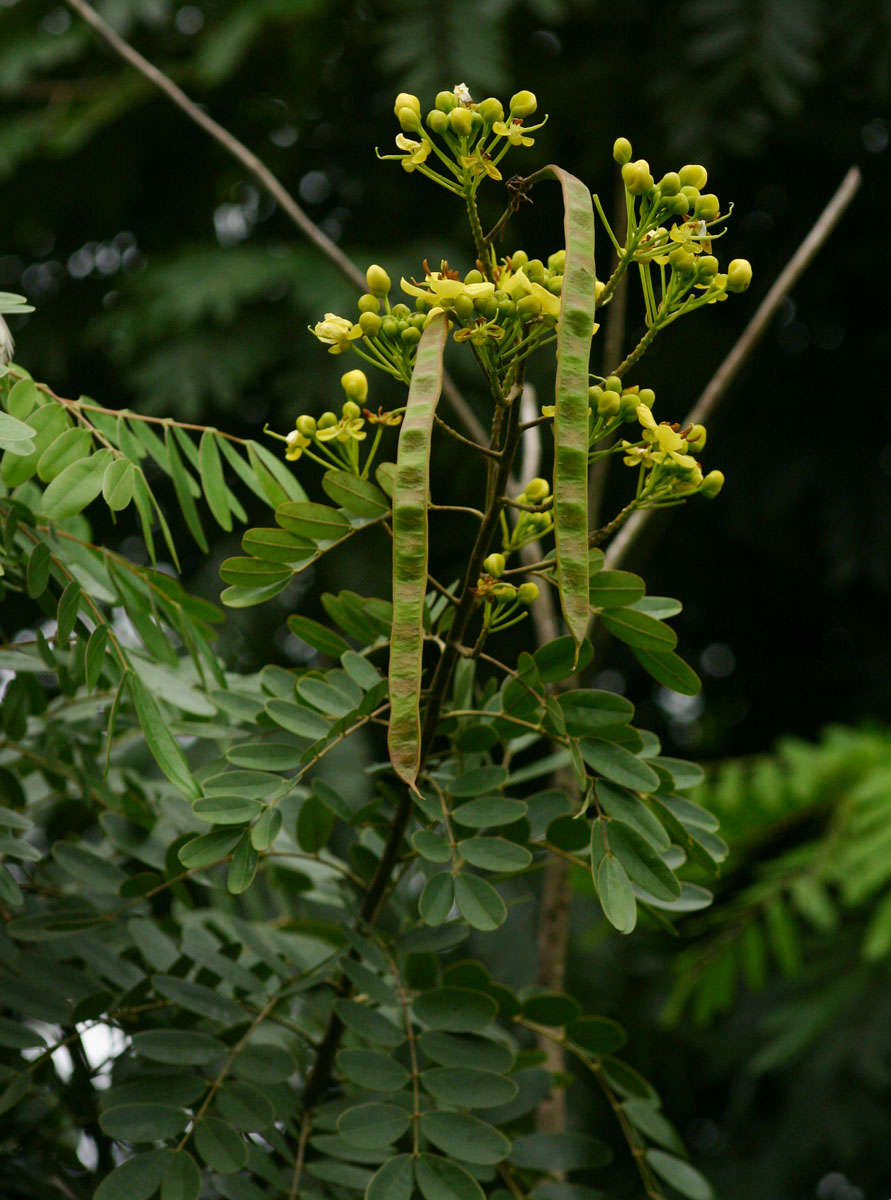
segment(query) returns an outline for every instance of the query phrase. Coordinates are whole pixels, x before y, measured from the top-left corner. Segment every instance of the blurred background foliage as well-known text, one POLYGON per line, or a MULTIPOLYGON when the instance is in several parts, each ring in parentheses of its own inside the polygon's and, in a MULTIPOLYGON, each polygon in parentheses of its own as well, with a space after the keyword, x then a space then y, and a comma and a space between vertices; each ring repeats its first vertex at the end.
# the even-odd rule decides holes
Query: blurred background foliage
MULTIPOLYGON (((682 597, 681 646, 705 680, 703 696, 687 699, 651 686, 619 646, 606 648, 599 685, 628 691, 671 750, 716 764, 704 798, 722 817, 733 852, 712 913, 684 927, 681 947, 662 936, 624 941, 591 926, 578 882, 572 986, 595 997, 598 1011, 634 1015, 639 1062, 728 1200, 856 1200, 886 1194, 891 1182, 886 1113, 891 1098, 890 918, 873 891, 845 886, 870 861, 889 858, 890 738, 863 722, 888 721, 891 422, 885 403, 889 348, 882 197, 888 193, 891 4, 887 0, 108 0, 96 7, 150 58, 264 158, 323 229, 362 264, 379 260, 397 277, 443 258, 470 267, 459 211, 420 178, 376 161, 396 132, 391 99, 407 89, 429 103, 437 89, 465 80, 476 96, 532 88, 551 117, 528 161, 558 161, 585 178, 610 207, 614 188, 610 146, 619 133, 657 172, 702 160, 712 186, 737 213, 722 254, 750 258, 757 272, 745 300, 674 327, 656 343, 637 382, 655 387, 662 416, 681 417, 851 163, 866 175, 861 193, 831 241, 788 300, 710 431, 707 466, 721 466, 729 484, 715 505, 691 505, 645 550, 649 591, 682 597), (757 963, 731 946, 762 942, 765 986, 756 992, 757 963), (816 740, 828 722, 844 723, 817 744, 791 742, 767 755, 779 735, 816 740), (846 820, 861 856, 844 860, 846 820), (654 1021, 675 1021, 668 1051, 654 1021)), ((0 289, 25 292, 38 313, 13 320, 20 362, 62 394, 218 425, 257 437, 264 421, 285 431, 299 412, 319 412, 335 401, 343 360, 326 356, 304 330, 325 311, 345 310, 351 291, 228 157, 55 3, 0 0, 0 289)), ((226 629, 225 651, 233 665, 248 670, 267 660, 270 636, 283 663, 295 663, 302 648, 286 633, 285 614, 299 607, 318 616, 322 590, 386 591, 384 558, 371 547, 333 560, 312 581, 312 591, 233 615, 226 629)), ((535 196, 503 246, 546 256, 557 244, 556 196, 535 196)), ((217 563, 237 549, 234 536, 187 564, 187 582, 213 596, 217 563)), ((531 939, 514 938, 496 951, 514 979, 529 978, 531 939)), ((436 487, 466 483, 466 459, 444 450, 435 466, 436 487)), ((596 1100, 579 1086, 576 1116, 583 1123, 596 1100)), ((11 603, 2 620, 5 639, 19 629, 11 603)), ((643 330, 640 311, 631 310, 627 341, 643 330)), ((389 400, 387 384, 374 381, 373 403, 389 400)))

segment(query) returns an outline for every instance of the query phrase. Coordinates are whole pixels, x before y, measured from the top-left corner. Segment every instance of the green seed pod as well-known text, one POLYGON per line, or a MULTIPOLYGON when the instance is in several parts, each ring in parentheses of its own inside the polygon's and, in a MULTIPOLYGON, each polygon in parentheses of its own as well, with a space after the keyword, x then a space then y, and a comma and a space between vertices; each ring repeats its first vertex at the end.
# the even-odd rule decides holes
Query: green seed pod
POLYGON ((442 135, 449 128, 448 117, 446 113, 438 109, 432 109, 427 115, 426 120, 426 124, 429 130, 435 134, 442 135))
POLYGON ((554 295, 560 295, 562 291, 563 281, 563 276, 560 274, 555 274, 545 279, 545 286, 550 293, 554 295))
POLYGON ((452 91, 440 91, 435 98, 435 108, 447 115, 457 105, 457 99, 452 91))
POLYGON ((362 410, 358 404, 351 400, 347 400, 342 406, 342 415, 345 420, 354 420, 361 417, 362 410))
POLYGON ((684 274, 688 273, 693 270, 696 260, 692 252, 679 245, 669 253, 668 258, 672 270, 684 274))
POLYGON ((317 429, 322 430, 332 427, 338 423, 338 419, 335 413, 329 410, 323 413, 319 418, 317 424, 317 429))
POLYGON ((696 265, 696 269, 697 279, 704 280, 710 279, 716 275, 719 268, 719 264, 717 258, 711 255, 706 255, 699 258, 696 265))
POLYGON ((631 161, 633 151, 630 141, 624 137, 620 137, 615 140, 612 153, 614 160, 618 165, 623 166, 631 161))
POLYGON ((407 108, 415 112, 415 114, 420 118, 420 102, 417 96, 407 93, 399 93, 396 98, 394 104, 394 113, 398 116, 400 109, 407 108))
POLYGON ((309 415, 300 415, 295 422, 295 427, 300 434, 305 437, 310 437, 316 432, 316 419, 309 415))
POLYGON ((517 591, 517 599, 524 605, 531 605, 536 601, 539 595, 539 588, 534 582, 527 582, 520 585, 517 591))
POLYGON ((464 282, 468 284, 484 282, 482 273, 476 269, 472 269, 465 274, 464 282))
POLYGON ((461 137, 466 137, 471 133, 473 126, 473 121, 471 111, 462 107, 456 107, 451 110, 448 118, 450 127, 452 131, 461 137))
POLYGON ((522 319, 527 320, 539 316, 542 310, 541 302, 536 296, 530 295, 524 295, 517 302, 517 313, 522 319))
POLYGON ((655 391, 651 388, 642 388, 638 393, 637 398, 639 403, 642 404, 649 409, 652 409, 655 401, 655 391))
POLYGON ((529 260, 525 269, 526 276, 532 281, 542 283, 545 276, 545 271, 544 264, 541 259, 535 258, 529 260))
POLYGON ((360 369, 354 369, 344 374, 341 378, 341 385, 348 400, 364 404, 368 395, 368 381, 364 372, 360 369))
POLYGON ((461 321, 469 321, 475 316, 475 306, 472 297, 465 293, 462 293, 455 297, 453 303, 453 307, 456 314, 461 321))
POLYGON ((382 320, 378 314, 366 311, 361 314, 358 323, 366 335, 374 337, 380 331, 382 320))
POLYGON ((566 256, 565 249, 560 249, 549 256, 547 262, 548 269, 557 274, 562 275, 565 269, 565 260, 566 256))
POLYGON ((391 279, 385 270, 377 264, 370 265, 366 272, 366 280, 370 292, 377 296, 386 296, 389 292, 391 288, 391 279))
POLYGON ((690 185, 697 188, 701 191, 707 184, 708 177, 706 169, 702 166, 698 164, 686 164, 680 170, 679 175, 682 186, 690 185))
POLYGON ((698 453, 706 446, 707 432, 705 426, 701 424, 694 424, 686 434, 689 450, 698 453))
POLYGON ((390 338, 394 338, 399 335, 400 327, 399 322, 391 314, 383 318, 380 329, 381 333, 386 337, 390 338))
POLYGON ((730 262, 727 272, 727 290, 733 292, 742 292, 748 288, 752 280, 752 267, 748 260, 742 259, 735 259, 730 262))
POLYGON ((379 298, 369 293, 360 296, 357 306, 360 313, 370 312, 373 313, 379 313, 381 307, 379 298))
POLYGON ((407 346, 417 345, 421 338, 421 331, 413 326, 409 326, 401 330, 400 337, 403 344, 407 346))
POLYGON ((699 490, 700 495, 708 499, 716 497, 724 486, 725 478, 724 474, 719 470, 713 470, 706 475, 703 480, 699 490))
POLYGON ((718 217, 720 210, 720 203, 718 197, 712 193, 706 193, 699 196, 694 205, 694 215, 699 218, 706 221, 711 221, 718 217))
POLYGON ((649 169, 649 163, 645 160, 642 159, 627 163, 622 168, 622 176, 626 189, 631 195, 638 196, 642 195, 654 187, 654 181, 649 169))
POLYGON ((524 269, 529 260, 528 256, 524 250, 517 250, 510 255, 511 267, 513 271, 524 269))
POLYGON ((533 115, 537 110, 537 98, 531 91, 523 90, 513 95, 510 100, 510 112, 512 116, 523 118, 533 115))
POLYGON ((488 574, 494 578, 499 578, 504 572, 506 565, 506 560, 504 555, 500 553, 492 553, 483 561, 483 568, 488 574))
POLYGON ((621 378, 617 376, 610 376, 605 380, 604 385, 605 389, 613 392, 620 393, 623 391, 623 384, 621 378))
POLYGON ((400 302, 393 306, 391 310, 391 315, 398 320, 402 321, 403 320, 411 315, 411 311, 406 303, 400 302))
POLYGON ((477 111, 486 125, 490 127, 496 122, 504 121, 504 111, 502 103, 496 98, 490 97, 480 102, 477 107, 477 111))
POLYGON ((679 194, 681 186, 680 177, 677 172, 667 172, 660 181, 659 186, 664 197, 673 197, 679 194))
POLYGON ((419 113, 407 106, 403 106, 398 110, 396 114, 399 125, 404 132, 416 132, 420 130, 421 126, 419 113))
POLYGON ((527 485, 524 492, 527 502, 534 504, 540 503, 548 497, 550 493, 550 486, 549 481, 541 477, 534 477, 527 485))

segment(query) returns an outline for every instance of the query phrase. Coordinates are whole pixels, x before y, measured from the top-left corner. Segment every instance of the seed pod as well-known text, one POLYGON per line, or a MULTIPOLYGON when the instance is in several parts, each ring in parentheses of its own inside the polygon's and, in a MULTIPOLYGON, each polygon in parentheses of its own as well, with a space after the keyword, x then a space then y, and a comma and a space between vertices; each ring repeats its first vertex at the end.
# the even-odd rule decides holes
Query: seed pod
POLYGON ((414 785, 420 765, 421 745, 420 702, 423 636, 423 613, 427 582, 428 546, 427 506, 430 452, 434 417, 442 386, 443 356, 448 324, 444 315, 438 314, 431 319, 419 343, 403 422, 400 430, 393 495, 393 620, 390 647, 389 676, 390 716, 388 739, 390 758, 395 771, 408 785, 414 785))

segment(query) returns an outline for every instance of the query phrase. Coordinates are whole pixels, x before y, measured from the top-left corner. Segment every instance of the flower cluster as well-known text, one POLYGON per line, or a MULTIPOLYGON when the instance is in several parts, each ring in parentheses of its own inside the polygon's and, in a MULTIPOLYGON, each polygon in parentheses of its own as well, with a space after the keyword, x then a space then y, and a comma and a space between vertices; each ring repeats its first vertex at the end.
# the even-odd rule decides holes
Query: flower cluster
POLYGON ((334 411, 326 411, 317 418, 307 414, 298 415, 294 429, 285 436, 266 430, 269 434, 285 443, 285 458, 290 461, 296 461, 305 455, 326 469, 333 467, 367 478, 377 452, 384 427, 400 425, 403 411, 384 412, 380 408, 376 413, 363 406, 368 397, 368 382, 364 372, 357 369, 342 375, 341 384, 347 398, 342 405, 340 418, 334 411), (364 463, 360 463, 360 445, 368 436, 366 424, 376 427, 373 441, 364 463))
POLYGON ((745 291, 752 279, 752 268, 746 259, 734 259, 723 272, 717 258, 712 254, 713 242, 726 232, 724 224, 732 211, 732 204, 724 212, 717 194, 705 191, 709 173, 699 164, 686 164, 677 171, 666 172, 657 183, 646 159, 633 160, 631 143, 624 137, 614 143, 613 157, 620 166, 626 194, 629 221, 625 247, 619 245, 596 197, 595 204, 619 255, 619 264, 598 299, 604 305, 612 298, 618 278, 631 262, 641 266, 647 325, 663 327, 682 314, 706 304, 727 299, 727 293, 745 291), (659 268, 655 284, 650 269, 659 268))
POLYGON ((519 622, 527 615, 524 611, 535 602, 539 594, 539 587, 534 582, 526 582, 517 586, 501 579, 506 569, 506 554, 496 552, 489 555, 483 562, 484 574, 478 579, 475 594, 484 602, 483 631, 486 634, 502 630, 519 622))
POLYGON ((503 103, 493 96, 476 103, 464 83, 455 86, 453 90, 438 92, 432 109, 423 118, 419 97, 402 92, 395 99, 394 112, 402 131, 396 136, 397 154, 379 155, 382 159, 397 160, 408 173, 419 171, 450 191, 463 195, 467 189, 474 191, 485 178, 502 179, 499 163, 512 146, 532 146, 535 140, 529 135, 542 127, 547 119, 531 126, 523 123, 537 112, 537 100, 533 93, 525 90, 512 95, 506 113, 503 103))
POLYGON ((652 406, 642 402, 636 406, 635 417, 640 426, 641 436, 637 443, 622 439, 617 447, 626 465, 639 468, 636 507, 656 507, 678 502, 687 496, 697 493, 707 498, 714 498, 723 487, 724 477, 722 472, 715 470, 704 475, 696 455, 705 447, 707 430, 699 423, 683 429, 677 423, 657 422, 651 410, 652 406))

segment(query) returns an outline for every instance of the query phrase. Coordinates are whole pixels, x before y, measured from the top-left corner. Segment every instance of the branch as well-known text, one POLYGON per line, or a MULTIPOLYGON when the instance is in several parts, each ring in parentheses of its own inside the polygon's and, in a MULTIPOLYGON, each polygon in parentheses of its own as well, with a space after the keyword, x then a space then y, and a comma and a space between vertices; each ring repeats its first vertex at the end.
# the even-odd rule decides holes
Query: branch
MULTIPOLYGON (((115 52, 162 92, 194 122, 244 167, 273 198, 282 210, 313 245, 336 266, 341 273, 363 293, 368 289, 365 275, 328 235, 316 225, 262 160, 188 97, 178 85, 122 38, 86 0, 65 0, 68 4, 115 52)), ((464 425, 476 440, 486 440, 485 430, 450 378, 444 378, 443 392, 464 425)))
MULTIPOLYGON (((741 335, 683 421, 682 426, 705 422, 713 414, 764 335, 782 302, 797 283, 823 246, 859 189, 862 177, 856 165, 848 171, 834 195, 770 289, 741 335)), ((632 549, 658 510, 649 509, 636 512, 606 551, 606 566, 617 567, 627 560, 632 549)))

